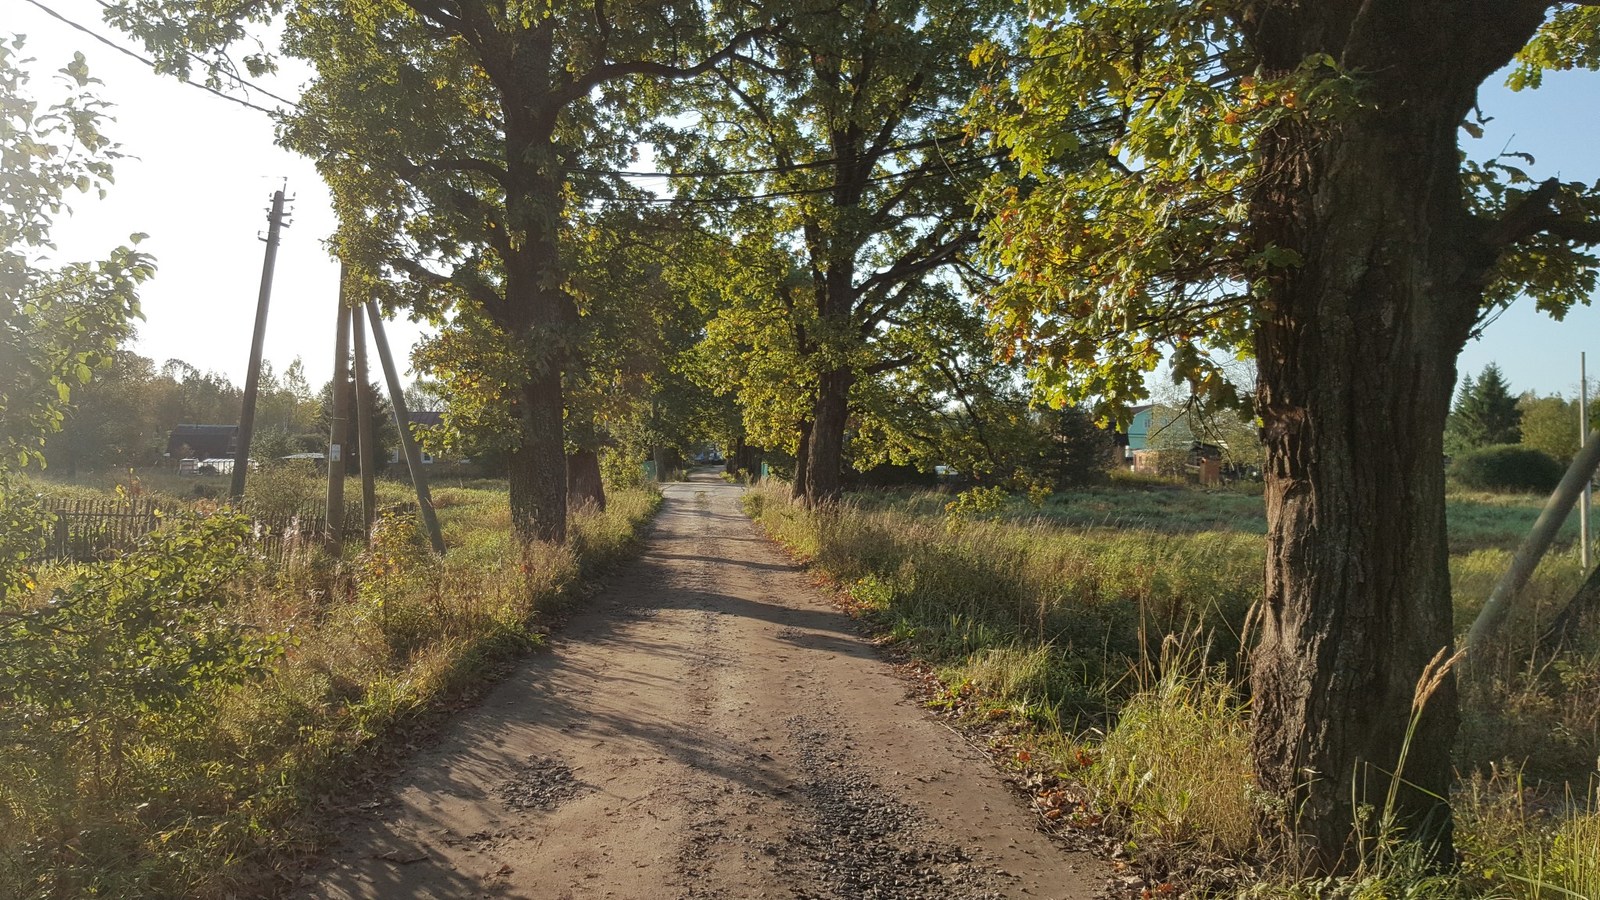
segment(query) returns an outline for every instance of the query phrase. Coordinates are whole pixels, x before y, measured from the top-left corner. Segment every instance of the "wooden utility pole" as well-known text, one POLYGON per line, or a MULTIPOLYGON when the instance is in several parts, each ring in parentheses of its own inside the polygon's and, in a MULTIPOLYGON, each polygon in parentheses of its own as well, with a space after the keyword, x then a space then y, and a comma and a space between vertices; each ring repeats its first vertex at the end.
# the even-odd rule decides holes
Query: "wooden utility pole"
POLYGON ((351 311, 346 304, 347 271, 341 264, 337 304, 336 345, 331 394, 332 416, 326 462, 328 469, 327 503, 325 516, 330 548, 337 553, 342 544, 345 506, 344 501, 345 469, 344 457, 349 444, 349 430, 350 400, 347 391, 349 364, 349 347, 351 311))
MULTIPOLYGON (((1584 485, 1580 501, 1580 555, 1582 568, 1585 573, 1589 571, 1591 559, 1590 520, 1592 481, 1592 476, 1584 485)), ((1589 433, 1587 380, 1586 373, 1586 352, 1580 352, 1580 448, 1583 447, 1589 433)))
POLYGON ((1600 465, 1600 435, 1591 434, 1586 436, 1582 447, 1538 517, 1530 533, 1516 552, 1507 570, 1498 581, 1470 629, 1466 644, 1472 647, 1479 646, 1498 629, 1505 619, 1516 596, 1529 578, 1600 465))
POLYGON ((274 267, 284 216, 285 192, 281 189, 273 193, 271 209, 268 216, 269 225, 249 362, 247 372, 230 489, 230 496, 235 502, 243 498, 254 426, 259 376, 274 267))
POLYGON ((395 422, 417 498, 420 513, 434 549, 442 555, 446 552, 435 510, 432 505, 426 474, 422 466, 418 449, 410 429, 409 416, 395 365, 387 341, 381 318, 375 303, 370 299, 365 302, 373 337, 386 378, 395 422))
POLYGON ((375 515, 375 468, 377 464, 373 417, 372 399, 367 390, 369 382, 364 317, 360 306, 356 305, 345 310, 353 325, 355 380, 355 398, 360 472, 362 484, 363 535, 370 538, 375 515))

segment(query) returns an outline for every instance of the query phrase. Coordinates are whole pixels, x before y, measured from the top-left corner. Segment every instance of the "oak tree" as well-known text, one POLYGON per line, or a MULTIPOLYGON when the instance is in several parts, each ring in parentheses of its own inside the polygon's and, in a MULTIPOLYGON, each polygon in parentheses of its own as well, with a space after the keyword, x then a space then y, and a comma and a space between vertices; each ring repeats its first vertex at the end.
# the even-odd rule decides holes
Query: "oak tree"
MULTIPOLYGON (((317 74, 283 122, 282 143, 315 159, 332 192, 341 224, 336 251, 389 305, 469 335, 462 340, 499 358, 497 411, 517 432, 508 454, 512 524, 523 539, 564 540, 567 506, 563 374, 581 365, 576 356, 579 310, 568 288, 569 268, 562 245, 573 211, 609 195, 617 179, 607 174, 632 160, 634 134, 657 96, 657 81, 691 77, 733 58, 769 25, 761 10, 744 4, 682 0, 560 0, 544 3, 479 0, 248 0, 223 6, 158 0, 116 0, 107 18, 143 39, 162 65, 185 77, 201 66, 209 78, 225 80, 234 70, 224 54, 265 22, 282 21, 284 52, 309 62, 317 74)), ((263 48, 244 59, 252 71, 272 65, 272 53, 263 48)))
POLYGON ((997 1, 930 6, 917 0, 853 0, 845 3, 801 4, 754 64, 717 66, 692 98, 689 140, 668 141, 666 156, 682 171, 703 170, 719 176, 678 182, 678 196, 696 202, 736 202, 723 224, 739 243, 766 240, 795 263, 770 290, 784 321, 783 352, 799 357, 787 386, 805 408, 798 429, 796 488, 811 503, 831 501, 839 492, 853 395, 863 380, 903 367, 911 360, 897 351, 893 331, 916 329, 917 310, 961 301, 956 275, 977 237, 967 197, 977 178, 989 170, 992 154, 966 146, 961 136, 962 106, 975 84, 975 72, 958 62, 975 43, 995 34, 1018 11, 997 1))
POLYGON ((1026 180, 991 191, 989 248, 1013 277, 994 297, 996 319, 1043 385, 1117 406, 1144 395, 1144 375, 1166 356, 1202 396, 1228 395, 1222 361, 1239 352, 1255 357, 1259 378, 1251 401, 1265 428, 1269 552, 1252 672, 1256 778, 1321 869, 1344 869, 1358 859, 1352 831, 1363 808, 1448 854, 1450 751, 1458 714, 1453 677, 1441 663, 1454 649, 1445 531, 1442 439, 1459 353, 1486 313, 1525 292, 1553 313, 1586 299, 1594 289, 1600 196, 1590 184, 1531 180, 1513 157, 1464 162, 1458 136, 1473 129, 1478 87, 1521 55, 1531 81, 1541 66, 1596 66, 1600 9, 1547 0, 1218 0, 1062 0, 1040 4, 1014 55, 994 44, 977 55, 997 76, 974 106, 1014 155, 1026 180))

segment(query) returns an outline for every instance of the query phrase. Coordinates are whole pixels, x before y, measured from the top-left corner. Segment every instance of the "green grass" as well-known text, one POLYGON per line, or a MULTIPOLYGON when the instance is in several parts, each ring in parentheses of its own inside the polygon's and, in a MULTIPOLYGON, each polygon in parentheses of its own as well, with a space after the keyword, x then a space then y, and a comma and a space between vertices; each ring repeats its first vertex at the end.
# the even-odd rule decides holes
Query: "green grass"
MULTIPOLYGON (((997 514, 1000 520, 1020 523, 1039 518, 1058 525, 1082 528, 1111 528, 1175 534, 1212 531, 1265 535, 1267 526, 1263 496, 1257 491, 1234 488, 1203 489, 1163 483, 1095 486, 1053 495, 1040 506, 1019 498, 1010 499, 997 514)), ((1451 490, 1446 502, 1452 552, 1459 553, 1479 549, 1514 550, 1531 529, 1546 500, 1545 496, 1451 490)), ((890 490, 857 494, 853 499, 863 509, 891 509, 940 517, 951 496, 927 491, 890 490)), ((1578 535, 1578 519, 1574 510, 1557 535, 1555 555, 1573 555, 1578 535)))
MULTIPOLYGON (((241 683, 219 686, 179 711, 121 711, 137 725, 121 735, 117 752, 128 761, 115 783, 91 782, 97 748, 78 741, 40 772, 39 755, 21 753, 31 734, 28 724, 0 725, 0 897, 13 898, 226 896, 257 893, 296 855, 327 837, 324 802, 397 733, 470 691, 504 662, 538 643, 541 617, 579 597, 587 576, 632 554, 660 499, 656 491, 616 490, 605 513, 575 512, 567 546, 519 545, 511 537, 503 483, 441 485, 435 495, 450 552, 441 560, 431 555, 410 520, 382 521, 370 546, 336 560, 317 547, 247 564, 245 575, 229 582, 215 625, 238 623, 276 649, 259 672, 241 683)), ((7 599, 17 611, 45 600, 51 587, 70 583, 75 570, 55 566, 34 597, 7 599)), ((319 484, 308 483, 272 485, 277 489, 312 493, 319 484)))
MULTIPOLYGON (((948 493, 865 492, 826 512, 811 512, 791 503, 779 486, 761 486, 747 495, 747 508, 772 536, 842 585, 860 611, 902 647, 935 667, 949 692, 943 702, 986 720, 1007 719, 1045 764, 1094 788, 1102 813, 1128 836, 1148 863, 1166 864, 1186 853, 1234 855, 1261 866, 1253 896, 1553 897, 1560 893, 1527 894, 1517 880, 1560 869, 1581 871, 1585 857, 1572 861, 1570 833, 1586 837, 1584 814, 1519 820, 1475 806, 1460 817, 1463 847, 1481 846, 1496 828, 1514 835, 1517 846, 1494 866, 1439 877, 1417 853, 1388 843, 1353 876, 1321 884, 1298 880, 1292 859, 1275 855, 1247 823, 1272 816, 1271 799, 1253 790, 1248 759, 1249 716, 1241 706, 1241 634, 1247 611, 1263 591, 1265 541, 1260 498, 1245 493, 1142 486, 1093 488, 1052 498, 1040 507, 986 496, 951 507, 948 493)), ((1600 628, 1556 660, 1542 659, 1528 649, 1581 580, 1575 560, 1559 554, 1548 557, 1534 575, 1502 640, 1485 652, 1462 687, 1464 721, 1456 755, 1463 773, 1517 770, 1525 776, 1517 802, 1584 782, 1595 773, 1600 735, 1600 628)), ((1460 630, 1469 625, 1543 501, 1538 498, 1456 494, 1450 497, 1451 571, 1460 630)))

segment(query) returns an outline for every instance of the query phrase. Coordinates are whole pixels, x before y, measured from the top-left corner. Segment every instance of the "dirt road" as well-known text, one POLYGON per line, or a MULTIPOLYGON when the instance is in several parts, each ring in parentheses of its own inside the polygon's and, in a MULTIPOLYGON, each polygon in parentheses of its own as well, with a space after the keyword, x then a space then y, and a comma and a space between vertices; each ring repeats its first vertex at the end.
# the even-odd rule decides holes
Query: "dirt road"
POLYGON ((389 797, 377 798, 341 829, 344 838, 310 896, 333 898, 1088 898, 1101 886, 1099 862, 1053 845, 980 754, 908 699, 908 687, 825 599, 763 539, 738 506, 739 488, 705 476, 666 488, 666 503, 644 553, 538 654, 489 694, 481 706, 441 730, 435 746, 418 754, 389 797))

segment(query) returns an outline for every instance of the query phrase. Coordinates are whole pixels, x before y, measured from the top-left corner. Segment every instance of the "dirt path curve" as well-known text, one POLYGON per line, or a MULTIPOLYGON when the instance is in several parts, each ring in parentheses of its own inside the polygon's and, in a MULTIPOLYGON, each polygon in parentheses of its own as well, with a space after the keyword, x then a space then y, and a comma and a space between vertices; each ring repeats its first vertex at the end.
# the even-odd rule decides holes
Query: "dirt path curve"
POLYGON ((666 503, 641 559, 626 569, 541 652, 441 733, 436 746, 418 754, 392 791, 342 826, 343 841, 310 896, 333 898, 1089 898, 1101 884, 1099 862, 1053 845, 984 757, 909 700, 907 687, 839 612, 763 539, 739 507, 739 488, 701 475, 693 482, 666 486, 666 503))

